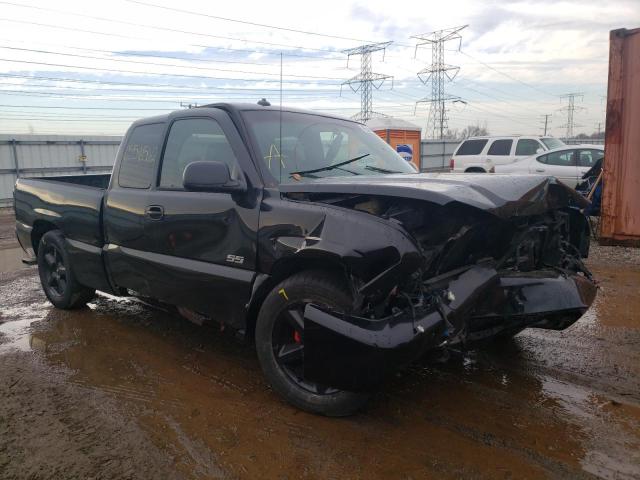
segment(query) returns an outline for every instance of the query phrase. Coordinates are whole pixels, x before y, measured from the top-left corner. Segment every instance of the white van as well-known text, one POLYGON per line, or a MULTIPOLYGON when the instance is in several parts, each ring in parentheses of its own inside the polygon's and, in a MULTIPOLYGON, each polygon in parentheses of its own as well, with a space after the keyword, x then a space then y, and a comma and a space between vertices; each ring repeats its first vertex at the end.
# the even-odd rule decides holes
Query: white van
POLYGON ((450 171, 455 172, 492 172, 496 165, 504 165, 526 157, 564 146, 563 142, 553 137, 529 136, 486 136, 482 137, 471 137, 461 142, 450 161, 450 171))

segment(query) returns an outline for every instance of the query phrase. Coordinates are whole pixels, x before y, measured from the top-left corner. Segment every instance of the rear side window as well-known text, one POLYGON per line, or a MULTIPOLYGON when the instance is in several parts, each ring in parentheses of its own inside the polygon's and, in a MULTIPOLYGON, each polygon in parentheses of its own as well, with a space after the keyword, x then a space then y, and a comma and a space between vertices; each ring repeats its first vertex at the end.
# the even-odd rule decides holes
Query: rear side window
POLYGON ((517 145, 515 155, 519 156, 520 155, 535 155, 538 149, 542 149, 542 145, 536 140, 532 139, 519 139, 517 145))
POLYGON ((490 147, 488 151, 488 155, 503 156, 508 156, 510 153, 513 141, 514 140, 508 139, 503 139, 501 140, 495 140, 490 147))
POLYGON ((481 153, 488 141, 487 139, 476 139, 474 140, 467 140, 462 143, 458 149, 455 155, 457 156, 464 155, 477 155, 481 153))
POLYGON ((155 168, 159 155, 163 138, 164 124, 157 124, 141 125, 134 128, 128 139, 121 162, 118 177, 118 183, 119 187, 145 189, 151 186, 155 168))
POLYGON ((537 157, 537 161, 548 165, 563 166, 575 166, 574 155, 574 150, 565 150, 563 151, 555 152, 544 155, 537 157))
POLYGON ((589 149, 579 150, 578 153, 578 159, 577 157, 578 166, 583 167, 588 167, 590 168, 594 166, 596 162, 604 156, 604 152, 599 150, 589 149))

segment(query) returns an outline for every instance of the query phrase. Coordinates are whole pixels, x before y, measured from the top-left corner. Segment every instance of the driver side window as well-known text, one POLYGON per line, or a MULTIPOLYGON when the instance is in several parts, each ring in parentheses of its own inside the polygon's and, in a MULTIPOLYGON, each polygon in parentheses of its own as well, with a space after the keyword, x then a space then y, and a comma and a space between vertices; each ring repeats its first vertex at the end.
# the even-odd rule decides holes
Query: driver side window
POLYGON ((163 188, 174 189, 183 189, 183 175, 187 164, 198 161, 215 161, 227 164, 232 179, 239 179, 240 171, 237 159, 227 138, 219 124, 213 119, 203 118, 177 119, 171 126, 162 162, 159 186, 163 188))

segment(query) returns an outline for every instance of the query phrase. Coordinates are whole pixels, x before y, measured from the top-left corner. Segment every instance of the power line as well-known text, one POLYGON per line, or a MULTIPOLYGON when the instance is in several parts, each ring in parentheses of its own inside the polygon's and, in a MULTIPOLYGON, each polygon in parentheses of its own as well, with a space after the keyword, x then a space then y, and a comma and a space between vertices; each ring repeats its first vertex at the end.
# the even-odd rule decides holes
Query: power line
MULTIPOLYGON (((36 65, 61 67, 66 68, 74 68, 95 71, 101 71, 113 73, 121 73, 143 75, 149 75, 167 77, 177 77, 215 80, 236 81, 243 82, 254 81, 280 83, 281 79, 255 79, 220 77, 215 77, 200 75, 191 75, 172 73, 146 72, 117 69, 111 69, 54 63, 0 58, 0 61, 15 63, 20 63, 36 65)), ((283 80, 282 83, 298 84, 307 83, 317 84, 318 82, 314 81, 294 80, 283 80)), ((261 75, 261 72, 253 72, 254 74, 261 75)), ((325 84, 328 85, 338 85, 336 84, 325 84)))
POLYGON ((152 111, 167 112, 172 111, 172 109, 160 108, 156 108, 140 107, 136 108, 118 107, 88 107, 66 106, 35 105, 8 105, 4 104, 0 106, 0 107, 5 108, 34 108, 57 109, 82 110, 107 110, 130 111, 152 111))
POLYGON ((501 71, 482 61, 474 57, 463 51, 458 52, 474 60, 495 72, 521 84, 544 94, 555 98, 556 96, 545 91, 535 86, 518 79, 506 73, 501 71))
MULTIPOLYGON (((265 88, 229 87, 218 87, 202 85, 194 86, 184 86, 172 84, 158 83, 124 82, 100 80, 93 80, 63 77, 51 77, 31 75, 0 73, 0 77, 11 78, 20 78, 61 82, 104 85, 117 85, 130 86, 153 87, 164 87, 175 88, 194 89, 198 91, 209 90, 241 91, 264 92, 274 92, 279 91, 278 87, 273 89, 265 88)), ((313 92, 337 92, 337 90, 322 90, 313 88, 313 92)), ((301 89, 285 89, 286 92, 305 91, 301 89)), ((231 79, 225 78, 225 80, 233 80, 231 79)), ((333 86, 331 85, 323 85, 326 86, 333 86)))
MULTIPOLYGON (((0 94, 11 96, 49 98, 58 98, 103 101, 123 102, 164 103, 169 103, 174 104, 181 101, 179 98, 172 98, 164 96, 151 97, 147 95, 143 97, 108 95, 102 95, 94 93, 83 94, 58 92, 24 91, 18 90, 6 90, 0 89, 0 94)), ((316 96, 306 95, 302 96, 288 95, 287 99, 322 99, 327 97, 324 95, 314 95, 316 96)), ((213 96, 189 96, 194 100, 198 100, 211 103, 213 96)), ((245 96, 239 97, 235 97, 233 101, 247 100, 252 101, 261 95, 251 96, 247 96, 247 94, 242 94, 245 96)), ((218 97, 227 97, 227 94, 222 94, 218 97)))
POLYGON ((449 41, 456 40, 461 41, 460 31, 466 27, 466 25, 420 35, 412 36, 417 42, 415 48, 416 55, 419 47, 423 45, 430 45, 432 53, 432 63, 416 74, 423 84, 431 83, 431 97, 419 100, 415 103, 429 103, 430 107, 425 136, 431 134, 432 138, 443 138, 447 125, 445 101, 459 99, 450 95, 446 95, 444 87, 445 80, 452 81, 459 71, 459 67, 444 64, 444 44, 449 41))
MULTIPOLYGON (((266 94, 262 92, 211 92, 170 91, 154 90, 159 95, 148 95, 152 92, 142 90, 101 88, 97 89, 85 88, 77 88, 65 86, 34 85, 22 90, 0 88, 0 94, 18 96, 29 96, 52 97, 60 98, 65 97, 83 99, 83 98, 110 99, 117 101, 147 101, 164 100, 171 98, 166 95, 179 95, 182 99, 186 97, 210 103, 209 99, 218 98, 232 98, 236 100, 248 99, 252 100, 266 94), (56 90, 37 90, 38 87, 51 88, 56 90), (128 92, 143 94, 143 98, 139 95, 132 95, 128 92), (57 90, 73 90, 73 92, 59 91, 57 90)), ((302 92, 287 95, 287 99, 326 99, 328 95, 324 93, 302 92)), ((25 84, 0 83, 0 87, 13 85, 25 87, 25 84)), ((336 95, 336 99, 341 98, 336 95)))
MULTIPOLYGON (((208 97, 221 95, 226 96, 232 96, 241 95, 248 99, 247 91, 260 95, 264 92, 276 92, 276 89, 247 89, 240 92, 226 91, 228 89, 222 88, 216 90, 223 90, 209 93, 200 88, 193 92, 189 91, 174 91, 155 89, 151 90, 145 89, 109 88, 88 88, 60 85, 43 85, 19 83, 5 82, 0 81, 0 93, 7 92, 44 93, 53 94, 62 93, 53 91, 47 92, 40 92, 34 88, 52 88, 56 90, 71 90, 81 92, 109 92, 124 93, 129 92, 142 93, 149 98, 149 93, 186 95, 191 94, 191 95, 208 97), (14 86, 23 87, 23 90, 3 90, 4 86, 14 86)), ((326 98, 326 93, 336 93, 336 91, 312 90, 295 90, 285 90, 293 93, 287 95, 287 98, 313 97, 326 98)), ((89 95, 100 95, 98 93, 89 95)))
MULTIPOLYGON (((59 52, 48 50, 30 49, 0 45, 0 49, 4 49, 16 51, 22 51, 34 53, 41 53, 51 55, 56 55, 77 58, 82 58, 99 60, 112 62, 129 63, 139 65, 148 65, 191 69, 210 71, 217 71, 235 73, 244 73, 260 75, 279 76, 279 73, 248 71, 233 69, 225 69, 209 67, 204 67, 181 65, 163 63, 145 62, 131 60, 110 58, 59 52)), ((325 77, 305 75, 299 75, 291 74, 287 77, 329 80, 341 80, 341 78, 335 77, 325 77)))
MULTIPOLYGON (((201 62, 212 63, 235 64, 263 66, 274 66, 274 63, 264 62, 258 62, 243 60, 226 60, 215 58, 199 58, 179 56, 163 54, 162 55, 144 51, 132 51, 126 50, 122 51, 106 50, 80 47, 49 42, 27 42, 19 40, 6 38, 0 38, 0 41, 11 42, 15 42, 23 44, 36 44, 45 45, 49 47, 55 46, 67 49, 99 53, 110 55, 116 55, 130 57, 155 58, 177 60, 188 62, 201 62)), ((266 55, 270 55, 269 53, 258 50, 234 49, 230 49, 223 47, 215 47, 203 45, 197 45, 189 44, 186 46, 218 50, 224 50, 239 51, 249 53, 258 53, 266 55)), ((314 57, 308 56, 317 61, 343 61, 339 58, 314 57)), ((318 68, 327 70, 325 66, 307 65, 304 68, 318 68)), ((283 55, 290 57, 297 57, 297 55, 287 54, 283 55)))
MULTIPOLYGON (((491 107, 492 111, 504 112, 507 113, 509 118, 526 120, 535 118, 535 115, 529 116, 521 116, 512 114, 511 112, 502 108, 492 105, 491 107)), ((400 95, 406 98, 411 99, 414 103, 419 99, 417 98, 400 92, 396 89, 397 90, 386 92, 392 95, 400 95)), ((466 102, 467 107, 472 101, 468 98, 459 98, 466 102)), ((474 106, 478 104, 478 102, 473 102, 474 106)), ((459 116, 459 111, 455 114, 459 116)), ((503 117, 507 118, 507 115, 503 115, 503 117)))
POLYGON ((138 28, 143 27, 143 28, 204 37, 252 43, 283 48, 290 48, 330 53, 339 53, 335 50, 321 49, 310 47, 293 46, 288 44, 284 44, 254 40, 241 39, 241 38, 216 35, 208 33, 196 32, 141 23, 131 22, 104 17, 77 13, 64 10, 60 10, 21 4, 12 2, 0 1, 0 4, 10 5, 30 9, 64 14, 93 20, 97 20, 124 25, 132 26, 138 28))
POLYGON ((216 16, 209 14, 159 5, 135 0, 126 0, 127 2, 176 12, 210 18, 218 20, 273 29, 295 33, 317 36, 329 38, 359 42, 365 42, 369 43, 372 41, 320 33, 289 28, 254 22, 224 17, 216 16))
MULTIPOLYGON (((67 31, 71 31, 103 36, 110 38, 114 37, 132 40, 130 39, 149 41, 153 39, 137 36, 125 35, 121 34, 84 29, 73 27, 29 21, 13 19, 0 18, 0 21, 31 25, 67 31)), ((188 46, 195 47, 219 50, 252 53, 258 53, 273 56, 281 54, 270 51, 266 51, 253 49, 244 49, 196 44, 187 44, 188 46)), ((334 61, 339 59, 334 58, 322 57, 291 53, 283 53, 288 57, 309 58, 318 61, 334 61)), ((237 39, 237 41, 253 43, 259 43, 244 39, 237 39)), ((299 47, 288 45, 287 48, 299 49, 304 50, 304 47, 299 47)), ((68 13, 66 12, 53 11, 57 13, 68 13)), ((329 53, 339 53, 336 50, 329 53)), ((68 12, 71 15, 81 15, 72 13, 68 12)), ((38 9, 38 7, 24 7, 38 9)))
POLYGON ((391 41, 364 45, 343 51, 347 56, 347 63, 352 55, 361 55, 361 73, 342 83, 342 85, 348 85, 356 93, 360 90, 361 98, 361 104, 360 113, 353 118, 366 123, 375 113, 373 110, 373 101, 372 92, 373 88, 379 89, 386 80, 394 77, 372 72, 372 62, 371 57, 372 53, 379 51, 383 51, 383 56, 385 50, 392 43, 391 41))

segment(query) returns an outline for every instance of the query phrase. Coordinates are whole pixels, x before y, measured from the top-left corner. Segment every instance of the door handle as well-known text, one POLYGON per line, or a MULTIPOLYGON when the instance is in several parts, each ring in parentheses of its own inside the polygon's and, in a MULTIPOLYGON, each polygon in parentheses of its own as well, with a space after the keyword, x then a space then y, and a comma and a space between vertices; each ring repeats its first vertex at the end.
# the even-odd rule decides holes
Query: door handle
POLYGON ((146 207, 145 211, 145 215, 151 219, 154 220, 160 220, 163 218, 164 214, 164 209, 162 206, 158 205, 151 205, 146 207))
POLYGON ((535 169, 536 172, 541 172, 539 173, 545 172, 545 169, 535 169))

